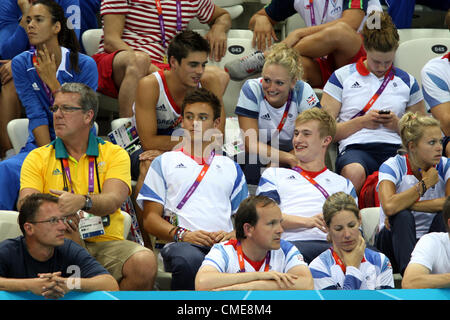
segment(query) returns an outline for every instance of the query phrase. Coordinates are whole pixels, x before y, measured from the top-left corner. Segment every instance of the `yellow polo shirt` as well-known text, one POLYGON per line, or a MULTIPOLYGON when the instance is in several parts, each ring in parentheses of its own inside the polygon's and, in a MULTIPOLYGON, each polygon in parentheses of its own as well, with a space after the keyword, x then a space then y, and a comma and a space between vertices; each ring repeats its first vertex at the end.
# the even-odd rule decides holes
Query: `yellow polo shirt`
MULTIPOLYGON (((63 168, 61 164, 61 159, 68 159, 73 190, 77 194, 88 194, 88 178, 89 156, 93 156, 97 157, 98 174, 100 186, 108 179, 114 178, 124 181, 128 186, 131 194, 130 158, 126 151, 121 147, 101 139, 91 133, 86 154, 81 157, 77 162, 73 157, 69 156, 62 140, 58 138, 48 145, 32 150, 24 161, 21 171, 20 180, 20 189, 32 188, 44 193, 50 193, 50 189, 63 190, 64 188, 63 168)), ((104 228, 106 234, 88 239, 85 241, 95 242, 115 240, 123 240, 123 234, 124 224, 123 217, 119 208, 112 214, 110 214, 110 225, 104 228)), ((99 194, 97 176, 97 172, 95 172, 94 179, 94 194, 99 194)), ((71 190, 70 183, 67 182, 69 190, 71 190)))

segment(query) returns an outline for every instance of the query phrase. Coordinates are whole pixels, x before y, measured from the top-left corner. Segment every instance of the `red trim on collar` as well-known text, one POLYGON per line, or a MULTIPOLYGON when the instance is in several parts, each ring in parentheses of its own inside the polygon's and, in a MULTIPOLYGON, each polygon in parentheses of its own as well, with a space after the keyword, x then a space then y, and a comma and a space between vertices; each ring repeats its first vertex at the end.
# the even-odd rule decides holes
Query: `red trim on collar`
POLYGON ((414 175, 413 171, 412 171, 409 159, 408 154, 405 155, 406 160, 407 170, 407 175, 414 175))
MULTIPOLYGON (((363 76, 367 76, 371 73, 370 72, 366 66, 365 67, 364 61, 367 60, 367 57, 363 56, 356 62, 356 68, 359 74, 363 76)), ((393 67, 393 63, 390 68, 386 71, 385 75, 389 73, 393 67)))
MULTIPOLYGON (((261 271, 260 270, 266 259, 267 258, 264 258, 260 261, 254 261, 249 258, 243 252, 243 256, 246 261, 257 271, 261 271)), ((237 246, 238 240, 236 239, 232 239, 225 243, 225 245, 232 245, 235 250, 237 250, 237 246)), ((264 271, 263 269, 262 271, 264 271)))
POLYGON ((328 169, 327 168, 326 165, 322 170, 318 171, 310 171, 304 170, 304 169, 300 167, 310 178, 314 179, 319 175, 328 169))
POLYGON ((188 153, 182 148, 178 151, 184 152, 183 153, 188 156, 200 165, 204 165, 205 164, 207 159, 201 158, 196 157, 188 153))
POLYGON ((449 52, 443 56, 442 59, 446 59, 450 61, 450 52, 449 52))
POLYGON ((164 90, 170 102, 177 114, 181 114, 181 108, 177 105, 175 101, 172 97, 169 90, 163 70, 159 70, 158 72, 160 75, 163 82, 164 90))

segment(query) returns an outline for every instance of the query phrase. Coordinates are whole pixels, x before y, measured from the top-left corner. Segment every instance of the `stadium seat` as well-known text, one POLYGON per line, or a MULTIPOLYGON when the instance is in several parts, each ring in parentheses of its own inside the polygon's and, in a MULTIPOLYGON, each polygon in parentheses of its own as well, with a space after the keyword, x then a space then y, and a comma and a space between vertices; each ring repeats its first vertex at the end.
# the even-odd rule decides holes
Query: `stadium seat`
POLYGON ((408 28, 406 29, 398 29, 398 33, 400 38, 400 43, 411 40, 415 39, 426 38, 446 38, 450 37, 450 30, 446 29, 419 28, 408 28))
POLYGON ((18 217, 19 213, 16 211, 4 210, 0 210, 0 242, 6 239, 15 238, 21 235, 22 235, 18 222, 18 217))
POLYGON ((363 236, 367 244, 374 245, 376 233, 379 231, 380 213, 380 207, 371 207, 369 208, 365 208, 360 210, 361 217, 362 221, 362 226, 363 236))
POLYGON ((123 215, 124 219, 124 239, 127 239, 129 233, 131 228, 132 220, 131 216, 125 211, 121 210, 121 214, 123 215))
POLYGON ((8 122, 7 127, 7 132, 12 145, 15 152, 17 154, 20 152, 21 148, 25 146, 27 140, 29 135, 28 130, 29 118, 20 118, 18 119, 14 119, 8 122))
MULTIPOLYGON (((90 29, 85 31, 82 35, 82 42, 87 54, 90 56, 94 55, 97 52, 100 41, 103 35, 103 31, 100 27, 100 29, 90 29)), ((118 100, 116 99, 100 93, 98 93, 99 101, 99 107, 102 109, 112 113, 118 113, 119 109, 118 100)))
POLYGON ((400 44, 395 56, 394 65, 395 66, 406 71, 415 77, 419 84, 420 87, 421 83, 421 70, 426 63, 431 59, 435 57, 444 55, 450 48, 450 37, 445 38, 424 38, 411 40, 403 42, 400 44))
MULTIPOLYGON (((14 119, 8 122, 7 128, 7 132, 10 140, 13 146, 13 148, 16 154, 20 152, 21 148, 25 146, 29 135, 28 130, 29 118, 20 118, 18 119, 14 119)), ((99 129, 97 122, 94 122, 95 130, 97 134, 99 129)))
MULTIPOLYGON (((229 15, 230 13, 231 20, 233 20, 237 18, 244 12, 244 8, 242 5, 244 1, 245 0, 213 0, 213 3, 218 6, 228 11, 229 15)), ((200 29, 209 30, 209 28, 208 24, 204 24, 200 23, 198 19, 194 17, 194 19, 190 21, 188 25, 188 29, 192 30, 196 29, 200 29)))
MULTIPOLYGON (((230 61, 244 57, 255 51, 256 50, 252 47, 252 43, 253 32, 249 30, 232 29, 228 31, 227 48, 227 52, 220 62, 209 60, 208 65, 214 65, 223 69, 225 64, 230 61)), ((226 116, 231 117, 236 116, 234 112, 242 85, 244 84, 245 80, 241 81, 236 81, 230 80, 223 97, 223 101, 225 109, 226 116)), ((206 30, 196 30, 202 35, 206 34, 206 30)))

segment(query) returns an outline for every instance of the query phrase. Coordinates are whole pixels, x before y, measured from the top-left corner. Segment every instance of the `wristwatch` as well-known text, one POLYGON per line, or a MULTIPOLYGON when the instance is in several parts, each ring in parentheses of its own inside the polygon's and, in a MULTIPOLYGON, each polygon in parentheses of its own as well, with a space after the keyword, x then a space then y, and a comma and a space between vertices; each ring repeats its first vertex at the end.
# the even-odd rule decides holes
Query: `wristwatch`
POLYGON ((87 211, 91 209, 93 205, 91 197, 87 195, 84 195, 85 199, 85 204, 83 208, 82 209, 82 210, 87 211))

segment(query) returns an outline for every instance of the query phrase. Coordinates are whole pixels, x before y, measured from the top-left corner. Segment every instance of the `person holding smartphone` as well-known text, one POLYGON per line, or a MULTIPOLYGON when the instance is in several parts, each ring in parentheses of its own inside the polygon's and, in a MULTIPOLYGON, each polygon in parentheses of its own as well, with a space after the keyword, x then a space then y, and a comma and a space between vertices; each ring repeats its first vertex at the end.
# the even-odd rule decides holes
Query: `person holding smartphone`
POLYGON ((339 142, 339 154, 336 161, 336 172, 349 179, 353 183, 358 195, 368 175, 378 170, 379 166, 388 158, 395 155, 400 147, 401 141, 398 130, 398 120, 407 110, 424 114, 424 104, 423 97, 416 79, 406 72, 393 66, 394 57, 399 44, 399 35, 389 15, 385 13, 372 13, 376 15, 374 19, 380 21, 380 28, 374 28, 366 24, 362 31, 364 47, 367 53, 367 58, 362 58, 356 63, 345 66, 335 71, 326 84, 321 102, 325 109, 338 120, 335 142, 339 142))

